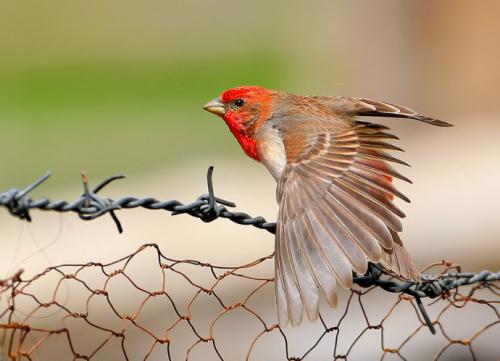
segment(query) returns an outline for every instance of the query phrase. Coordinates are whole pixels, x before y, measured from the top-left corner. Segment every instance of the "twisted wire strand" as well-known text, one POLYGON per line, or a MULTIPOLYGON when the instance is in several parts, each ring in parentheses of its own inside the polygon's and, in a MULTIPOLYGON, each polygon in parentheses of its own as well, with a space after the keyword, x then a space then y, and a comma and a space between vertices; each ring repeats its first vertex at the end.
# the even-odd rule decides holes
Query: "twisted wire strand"
POLYGON ((170 200, 162 201, 152 197, 140 198, 128 196, 115 200, 97 194, 112 182, 125 177, 124 175, 117 175, 106 178, 95 187, 90 189, 87 176, 82 173, 83 194, 73 201, 59 200, 53 201, 45 197, 34 199, 28 195, 47 180, 52 175, 48 172, 24 189, 14 188, 0 193, 0 206, 4 207, 14 216, 24 220, 31 221, 30 211, 34 209, 64 213, 69 212, 77 213, 82 220, 93 220, 109 213, 117 226, 119 232, 122 232, 122 227, 114 211, 121 209, 131 209, 140 207, 151 210, 159 210, 170 211, 172 215, 187 214, 193 217, 198 218, 205 222, 211 222, 218 218, 226 218, 238 224, 249 225, 275 233, 276 223, 268 222, 262 217, 253 217, 245 213, 229 211, 226 207, 236 207, 234 203, 215 196, 213 188, 213 166, 210 166, 207 173, 207 182, 209 193, 199 196, 195 201, 185 204, 177 200, 170 200))
MULTIPOLYGON (((255 217, 243 212, 230 211, 225 207, 236 207, 234 203, 215 196, 213 182, 213 166, 209 166, 207 174, 207 180, 208 194, 201 195, 195 201, 185 204, 177 200, 170 200, 162 201, 152 197, 140 198, 129 196, 115 200, 99 195, 100 191, 113 182, 125 176, 117 175, 107 178, 91 189, 86 174, 82 174, 82 181, 83 191, 82 195, 72 202, 61 200, 53 201, 45 197, 34 199, 28 195, 50 177, 50 172, 44 175, 24 189, 13 188, 0 194, 0 206, 7 208, 11 215, 31 222, 31 210, 36 209, 44 211, 65 212, 74 212, 83 220, 90 221, 109 213, 119 232, 123 231, 122 226, 116 214, 116 210, 142 207, 147 209, 169 211, 173 215, 186 214, 200 219, 204 222, 211 222, 219 218, 225 218, 242 225, 251 225, 274 234, 276 230, 276 223, 268 221, 264 218, 259 216, 255 217)), ((477 274, 471 273, 449 273, 438 276, 422 275, 422 282, 417 283, 409 281, 399 280, 378 265, 370 263, 367 273, 363 276, 354 274, 354 283, 363 288, 368 288, 376 286, 388 292, 406 294, 415 298, 418 308, 431 332, 437 333, 422 303, 421 298, 431 298, 444 297, 452 290, 464 285, 478 284, 483 285, 491 284, 500 280, 500 272, 483 271, 477 274)), ((8 281, 0 281, 0 286, 8 281)))
MULTIPOLYGON (((125 175, 117 175, 106 178, 90 191, 87 175, 82 174, 83 194, 78 198, 71 202, 60 200, 53 201, 45 197, 34 199, 29 196, 31 192, 43 183, 50 177, 50 172, 44 175, 24 189, 13 188, 0 194, 0 206, 7 208, 12 215, 31 222, 30 210, 36 209, 44 211, 65 212, 73 212, 78 214, 81 219, 89 221, 103 216, 108 213, 112 215, 120 233, 123 229, 114 211, 122 209, 131 209, 140 207, 151 210, 162 210, 169 211, 172 215, 187 214, 206 222, 211 222, 219 218, 225 218, 242 225, 250 225, 274 234, 276 230, 276 223, 267 221, 263 216, 252 216, 243 212, 230 211, 225 207, 236 207, 235 203, 215 196, 213 184, 213 166, 209 166, 207 174, 208 193, 199 196, 195 201, 185 204, 177 200, 170 200, 162 201, 152 197, 140 198, 128 196, 115 200, 100 196, 99 192, 115 180, 123 179, 125 175)), ((481 282, 491 282, 500 280, 500 272, 483 271, 477 274, 471 273, 459 273, 443 275, 439 278, 429 275, 422 275, 423 282, 418 284, 414 282, 400 282, 380 279, 385 271, 377 265, 371 264, 365 276, 355 276, 355 282, 362 287, 369 287, 376 285, 387 291, 397 293, 403 292, 412 296, 435 298, 452 289, 465 285, 481 282)))

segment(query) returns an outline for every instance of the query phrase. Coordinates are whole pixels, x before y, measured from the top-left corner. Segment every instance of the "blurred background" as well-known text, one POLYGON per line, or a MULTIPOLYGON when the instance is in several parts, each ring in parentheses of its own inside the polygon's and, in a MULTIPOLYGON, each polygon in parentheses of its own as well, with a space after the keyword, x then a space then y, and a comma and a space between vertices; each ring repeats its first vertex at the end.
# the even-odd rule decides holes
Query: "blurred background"
MULTIPOLYGON (((452 128, 437 128, 406 120, 379 120, 393 128, 406 152, 400 157, 413 167, 400 170, 414 181, 413 185, 397 184, 413 203, 400 205, 407 216, 403 238, 419 267, 445 258, 459 263, 468 271, 500 268, 500 122, 498 111, 500 88, 500 45, 499 2, 492 0, 393 1, 266 1, 238 2, 222 0, 74 1, 54 0, 44 1, 0 2, 0 190, 25 186, 49 169, 54 176, 34 193, 40 195, 73 199, 81 194, 80 171, 85 170, 94 184, 110 174, 125 173, 129 177, 107 188, 104 194, 115 197, 131 195, 190 201, 206 190, 204 177, 208 165, 215 165, 215 188, 218 195, 237 202, 239 210, 275 220, 274 181, 264 168, 247 159, 220 119, 201 110, 202 105, 225 89, 239 85, 258 85, 301 94, 358 96, 395 102, 456 125, 452 128)), ((62 216, 34 212, 32 225, 11 218, 0 208, 0 279, 21 267, 33 274, 50 265, 70 262, 109 261, 129 253, 144 242, 156 242, 172 256, 236 265, 273 252, 272 235, 221 220, 208 225, 187 217, 172 218, 163 213, 136 210, 119 212, 126 232, 119 236, 108 218, 85 224, 72 214, 62 216)))

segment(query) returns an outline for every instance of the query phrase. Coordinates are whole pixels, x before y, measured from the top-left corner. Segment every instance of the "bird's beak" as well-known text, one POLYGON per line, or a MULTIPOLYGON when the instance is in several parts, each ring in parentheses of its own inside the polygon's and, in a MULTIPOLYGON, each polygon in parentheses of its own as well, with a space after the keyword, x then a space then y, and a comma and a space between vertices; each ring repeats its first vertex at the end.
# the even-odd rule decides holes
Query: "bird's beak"
POLYGON ((226 110, 223 103, 222 104, 218 97, 206 103, 203 107, 203 109, 214 114, 219 115, 221 116, 225 114, 226 110))

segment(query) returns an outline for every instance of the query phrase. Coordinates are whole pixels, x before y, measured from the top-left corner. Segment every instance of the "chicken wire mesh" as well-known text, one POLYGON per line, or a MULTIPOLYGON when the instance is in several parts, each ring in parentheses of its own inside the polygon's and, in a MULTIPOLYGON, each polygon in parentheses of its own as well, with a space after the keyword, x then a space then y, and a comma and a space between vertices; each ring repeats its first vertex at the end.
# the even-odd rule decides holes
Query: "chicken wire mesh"
MULTIPOLYGON (((459 266, 447 261, 438 262, 426 268, 422 283, 417 284, 396 279, 375 265, 371 265, 366 275, 354 277, 356 286, 340 295, 339 307, 331 311, 325 307, 319 321, 315 323, 304 322, 301 327, 281 329, 277 323, 273 302, 272 254, 240 266, 219 266, 192 260, 175 260, 164 254, 156 244, 145 244, 134 252, 111 263, 65 264, 48 268, 34 276, 24 278, 22 270, 0 283, 0 357, 10 360, 262 360, 385 359, 497 359, 500 352, 497 339, 500 334, 499 285, 500 274, 486 271, 476 274, 462 272, 459 266)), ((244 213, 228 211, 225 207, 234 204, 214 196, 210 168, 208 178, 209 194, 200 196, 195 202, 185 205, 177 201, 159 201, 153 198, 140 199, 127 197, 117 201, 96 196, 102 188, 117 177, 112 177, 90 191, 85 177, 83 195, 74 202, 59 201, 53 202, 45 198, 34 200, 27 196, 46 176, 24 190, 14 189, 0 194, 0 203, 14 215, 29 220, 31 208, 64 212, 73 211, 86 221, 110 213, 121 231, 121 226, 114 212, 120 208, 144 207, 188 214, 208 222, 220 217, 274 231, 274 225, 261 217, 252 217, 244 213)))

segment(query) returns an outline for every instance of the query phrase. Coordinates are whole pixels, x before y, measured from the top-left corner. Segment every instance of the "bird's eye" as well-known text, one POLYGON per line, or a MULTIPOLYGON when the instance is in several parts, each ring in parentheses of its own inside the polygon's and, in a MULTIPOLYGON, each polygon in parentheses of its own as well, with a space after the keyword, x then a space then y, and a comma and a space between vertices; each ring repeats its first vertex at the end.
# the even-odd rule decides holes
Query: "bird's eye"
POLYGON ((234 103, 237 107, 241 107, 244 103, 244 100, 239 98, 240 99, 236 99, 234 102, 234 103))

